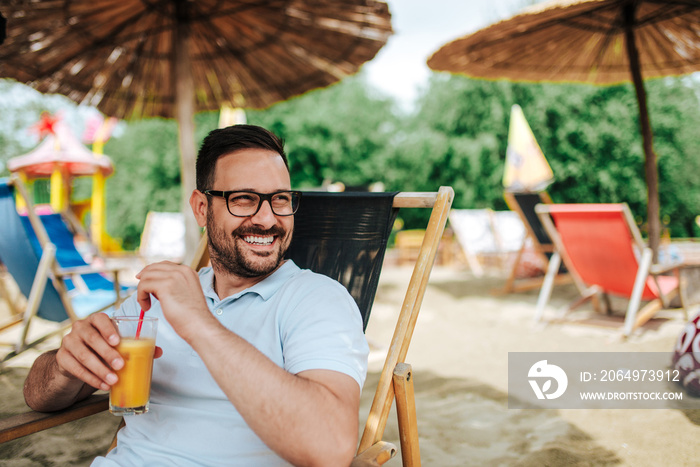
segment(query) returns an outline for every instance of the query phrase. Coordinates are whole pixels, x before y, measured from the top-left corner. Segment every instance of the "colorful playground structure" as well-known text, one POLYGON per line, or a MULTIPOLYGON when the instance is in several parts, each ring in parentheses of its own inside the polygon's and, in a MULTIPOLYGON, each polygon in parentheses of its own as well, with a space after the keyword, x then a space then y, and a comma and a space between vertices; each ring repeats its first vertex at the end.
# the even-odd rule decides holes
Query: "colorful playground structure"
MULTIPOLYGON (((121 251, 121 244, 107 234, 105 228, 105 180, 115 171, 111 159, 103 153, 103 144, 108 139, 115 124, 115 119, 102 120, 89 126, 85 136, 92 144, 92 150, 87 148, 58 117, 43 113, 39 122, 31 128, 39 134, 42 141, 35 149, 28 153, 9 160, 7 166, 11 173, 16 173, 30 188, 30 193, 36 180, 48 180, 50 185, 50 203, 36 206, 39 210, 67 214, 68 218, 77 219, 89 232, 92 242, 100 252, 105 253, 121 251), (74 180, 79 177, 91 177, 92 183, 91 196, 87 199, 74 199, 73 192, 74 180)), ((18 198, 18 209, 26 208, 18 198)))

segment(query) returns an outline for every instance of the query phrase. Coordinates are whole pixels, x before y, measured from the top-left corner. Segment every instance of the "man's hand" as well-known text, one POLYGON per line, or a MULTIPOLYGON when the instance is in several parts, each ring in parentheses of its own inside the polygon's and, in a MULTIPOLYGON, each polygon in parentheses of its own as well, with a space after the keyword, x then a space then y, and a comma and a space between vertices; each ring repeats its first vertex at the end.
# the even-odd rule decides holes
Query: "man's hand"
MULTIPOLYGON (((124 367, 124 361, 116 348, 120 341, 119 334, 108 316, 103 313, 96 313, 74 323, 71 330, 64 338, 61 345, 56 354, 57 368, 60 374, 68 378, 76 378, 94 388, 105 390, 109 390, 111 386, 117 382, 118 378, 115 372, 124 367)), ((156 347, 154 358, 159 358, 162 354, 162 348, 156 347)))
MULTIPOLYGON (((108 316, 103 313, 95 313, 82 320, 77 321, 73 324, 70 332, 65 336, 59 349, 47 352, 39 356, 34 362, 26 379, 23 391, 26 403, 34 410, 45 412, 63 409, 87 397, 97 389, 108 390, 118 379, 115 371, 124 367, 124 361, 115 347, 120 341, 118 333, 108 316)), ((162 356, 162 349, 156 347, 155 358, 162 356)))
POLYGON ((212 321, 218 324, 209 311, 197 273, 192 268, 166 261, 149 265, 136 275, 139 282, 137 293, 137 300, 143 310, 148 311, 151 306, 151 294, 159 301, 164 315, 168 322, 179 335, 187 341, 204 321, 212 321))
POLYGON ((121 341, 117 331, 108 316, 103 313, 95 313, 82 320, 75 322, 70 331, 64 338, 56 356, 59 371, 63 376, 76 378, 95 388, 108 390, 118 379, 114 371, 121 369, 124 365, 124 361, 115 348, 121 341))

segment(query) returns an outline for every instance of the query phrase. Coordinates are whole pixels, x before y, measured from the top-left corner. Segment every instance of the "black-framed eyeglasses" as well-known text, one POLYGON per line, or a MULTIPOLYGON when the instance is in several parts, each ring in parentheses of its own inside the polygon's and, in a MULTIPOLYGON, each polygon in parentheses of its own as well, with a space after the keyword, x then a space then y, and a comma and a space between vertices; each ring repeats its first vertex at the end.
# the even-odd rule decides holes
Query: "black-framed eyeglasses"
POLYGON ((237 217, 252 217, 259 211, 264 200, 269 202, 273 214, 279 216, 291 216, 296 212, 299 206, 301 196, 301 192, 297 191, 281 191, 270 193, 259 193, 251 191, 225 191, 207 190, 203 193, 209 196, 225 198, 227 207, 230 214, 237 217))

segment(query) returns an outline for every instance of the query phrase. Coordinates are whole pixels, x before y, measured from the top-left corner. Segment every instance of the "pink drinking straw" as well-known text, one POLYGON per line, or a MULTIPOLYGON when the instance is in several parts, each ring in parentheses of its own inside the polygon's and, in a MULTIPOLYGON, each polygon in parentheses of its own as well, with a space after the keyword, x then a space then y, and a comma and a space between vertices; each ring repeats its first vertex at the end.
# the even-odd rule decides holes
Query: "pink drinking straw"
POLYGON ((140 334, 143 322, 144 316, 144 311, 145 310, 141 309, 135 337, 135 339, 139 339, 140 334))

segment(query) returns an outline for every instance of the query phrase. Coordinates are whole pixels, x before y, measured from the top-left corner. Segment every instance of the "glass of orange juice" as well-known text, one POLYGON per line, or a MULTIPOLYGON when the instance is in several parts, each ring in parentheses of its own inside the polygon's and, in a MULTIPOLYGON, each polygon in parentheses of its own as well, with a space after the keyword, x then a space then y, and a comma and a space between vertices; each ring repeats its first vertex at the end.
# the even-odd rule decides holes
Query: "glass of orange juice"
POLYGON ((119 415, 141 414, 148 412, 157 325, 157 318, 151 317, 144 317, 138 331, 140 318, 136 316, 129 316, 125 317, 113 317, 112 322, 119 333, 121 341, 116 348, 124 360, 124 367, 117 371, 118 381, 110 388, 109 409, 112 414, 119 415))

